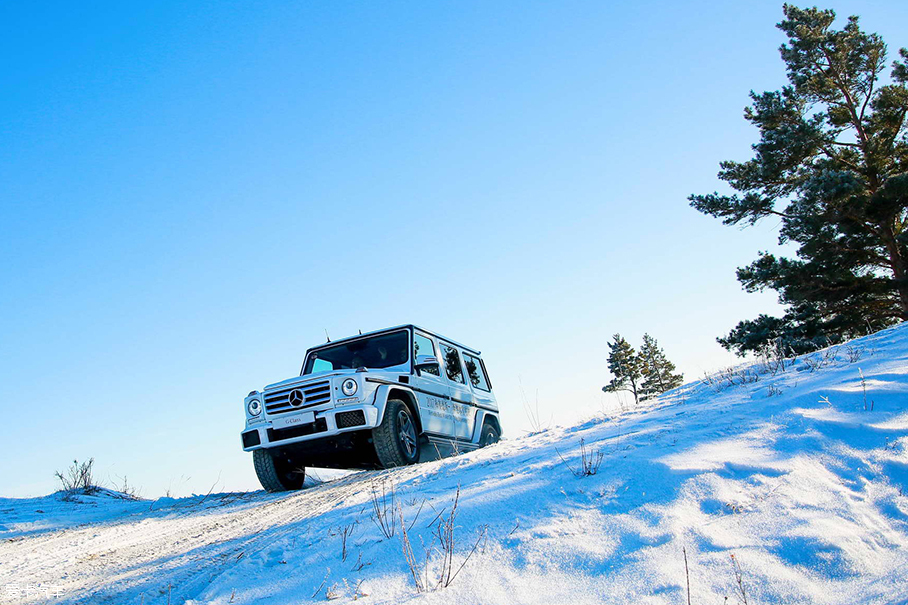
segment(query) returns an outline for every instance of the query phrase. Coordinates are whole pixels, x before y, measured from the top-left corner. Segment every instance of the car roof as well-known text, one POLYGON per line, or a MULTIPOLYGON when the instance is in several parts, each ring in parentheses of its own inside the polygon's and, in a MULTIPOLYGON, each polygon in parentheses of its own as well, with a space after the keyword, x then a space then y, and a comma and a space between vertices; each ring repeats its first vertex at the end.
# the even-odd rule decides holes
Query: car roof
POLYGON ((362 338, 402 329, 416 329, 433 335, 447 342, 478 356, 481 355, 480 351, 471 347, 466 346, 454 340, 433 331, 414 324, 405 324, 359 334, 335 340, 330 340, 320 345, 310 347, 310 350, 320 349, 329 345, 333 345, 362 338))

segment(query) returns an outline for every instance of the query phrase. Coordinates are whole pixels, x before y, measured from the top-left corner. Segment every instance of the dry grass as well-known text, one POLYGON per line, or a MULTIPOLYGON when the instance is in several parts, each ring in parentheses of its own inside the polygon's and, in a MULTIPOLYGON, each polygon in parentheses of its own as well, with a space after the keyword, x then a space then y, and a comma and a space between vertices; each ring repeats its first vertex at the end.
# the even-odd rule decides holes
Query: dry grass
POLYGON ((684 560, 685 571, 686 581, 686 587, 687 605, 691 605, 690 586, 690 579, 688 563, 688 559, 685 546, 682 549, 684 560))
POLYGON ((121 478, 117 477, 121 482, 113 487, 124 498, 130 500, 137 500, 141 498, 136 487, 129 484, 126 476, 125 475, 121 478))
POLYGON ((534 403, 530 403, 523 387, 522 382, 520 382, 520 388, 523 408, 531 429, 529 433, 531 435, 542 433, 548 430, 551 420, 544 423, 541 418, 539 407, 538 389, 536 392, 534 403))
MULTIPOLYGON (((758 382, 763 374, 774 376, 791 368, 797 363, 803 363, 807 370, 812 373, 841 362, 855 363, 867 355, 874 355, 874 350, 861 345, 849 344, 833 346, 831 341, 827 340, 825 348, 817 350, 811 353, 798 356, 788 347, 783 347, 778 342, 767 346, 758 353, 756 362, 746 367, 729 367, 710 373, 705 371, 701 381, 717 393, 731 387, 758 382)), ((780 393, 776 387, 769 386, 769 395, 776 395, 780 393)))
POLYGON ((383 479, 379 480, 373 480, 370 484, 373 512, 370 517, 385 538, 392 538, 396 532, 396 518, 395 511, 398 507, 396 495, 396 488, 393 481, 383 479))
POLYGON ((455 534, 460 492, 460 487, 458 486, 451 509, 447 514, 443 511, 431 522, 433 542, 425 551, 424 557, 417 558, 413 549, 409 533, 413 524, 408 525, 404 520, 402 507, 398 506, 397 512, 399 519, 401 547, 416 589, 418 593, 429 592, 449 587, 480 547, 486 536, 487 526, 480 527, 469 551, 458 563, 456 559, 456 545, 455 534))
POLYGON ((61 483, 62 489, 65 493, 64 497, 68 497, 79 493, 88 495, 96 492, 101 488, 95 481, 93 474, 94 457, 82 463, 80 463, 75 459, 71 465, 63 471, 56 471, 55 476, 61 483))
POLYGON ((866 384, 866 380, 861 369, 859 367, 859 372, 863 394, 863 411, 873 411, 874 407, 874 402, 875 401, 871 400, 868 407, 867 391, 866 384))
POLYGON ((580 444, 580 457, 577 468, 570 465, 556 448, 556 452, 561 460, 574 476, 579 478, 589 476, 596 475, 604 458, 604 454, 600 448, 588 449, 585 444, 585 440, 581 437, 580 444))
POLYGON ((862 346, 858 346, 851 344, 845 345, 845 353, 847 358, 850 363, 855 363, 861 359, 862 359, 866 352, 866 348, 862 346))
POLYGON ((735 578, 737 594, 743 603, 743 605, 748 605, 747 593, 743 578, 743 574, 738 560, 734 554, 730 554, 735 578))
POLYGON ((346 561, 348 554, 348 540, 353 534, 355 530, 357 523, 353 523, 351 524, 340 528, 340 532, 342 545, 342 550, 341 555, 342 561, 346 561))

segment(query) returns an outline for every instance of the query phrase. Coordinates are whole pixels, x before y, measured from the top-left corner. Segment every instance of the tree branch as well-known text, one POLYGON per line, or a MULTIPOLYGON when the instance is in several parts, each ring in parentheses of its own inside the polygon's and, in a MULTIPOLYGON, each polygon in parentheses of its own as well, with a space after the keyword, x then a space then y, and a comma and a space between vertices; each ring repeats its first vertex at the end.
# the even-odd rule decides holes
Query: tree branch
POLYGON ((863 174, 863 171, 856 165, 845 159, 840 157, 835 154, 829 149, 822 145, 818 145, 821 150, 831 159, 835 161, 840 162, 844 164, 853 170, 859 173, 863 174))
POLYGON ((792 215, 774 210, 770 210, 772 209, 766 211, 766 213, 784 218, 790 219, 795 218, 794 215, 792 215))
POLYGON ((877 78, 878 72, 875 67, 872 72, 869 87, 860 111, 860 120, 863 121, 865 115, 865 111, 871 98, 877 78))
POLYGON ((854 125, 862 143, 862 148, 866 154, 866 146, 868 141, 861 122, 858 117, 855 103, 850 94, 847 87, 840 79, 838 72, 832 67, 833 63, 826 47, 821 44, 819 48, 823 53, 829 64, 829 74, 836 86, 842 94, 846 101, 845 105, 852 117, 854 125))

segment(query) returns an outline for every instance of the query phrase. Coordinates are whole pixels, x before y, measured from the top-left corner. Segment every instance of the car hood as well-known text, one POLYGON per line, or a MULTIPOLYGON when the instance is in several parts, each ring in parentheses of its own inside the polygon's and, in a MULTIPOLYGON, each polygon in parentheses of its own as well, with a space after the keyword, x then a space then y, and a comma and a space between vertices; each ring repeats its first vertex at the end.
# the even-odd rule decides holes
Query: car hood
POLYGON ((274 383, 266 385, 263 389, 270 390, 286 386, 290 386, 296 384, 300 384, 327 379, 335 376, 348 375, 353 375, 357 372, 354 370, 335 370, 329 371, 314 373, 303 376, 298 376, 274 383))

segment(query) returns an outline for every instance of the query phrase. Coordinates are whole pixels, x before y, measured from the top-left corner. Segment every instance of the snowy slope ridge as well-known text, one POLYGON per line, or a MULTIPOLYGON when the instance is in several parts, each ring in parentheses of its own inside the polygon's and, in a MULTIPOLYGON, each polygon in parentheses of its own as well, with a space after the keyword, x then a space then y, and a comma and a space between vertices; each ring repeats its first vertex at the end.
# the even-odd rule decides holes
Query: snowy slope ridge
POLYGON ((518 438, 464 456, 385 472, 362 472, 291 494, 224 494, 176 500, 129 502, 102 496, 79 503, 60 502, 59 497, 0 500, 0 603, 46 603, 45 589, 59 594, 48 602, 85 603, 293 604, 326 601, 374 603, 687 603, 686 551, 692 604, 751 603, 908 603, 908 323, 824 352, 800 359, 774 374, 757 364, 682 387, 615 417, 599 415, 582 424, 518 438), (484 525, 485 538, 449 587, 418 595, 403 553, 399 520, 393 537, 385 537, 373 518, 372 487, 393 486, 418 568, 423 568, 428 546, 430 574, 441 562, 432 533, 449 514, 458 485, 461 491, 455 519, 454 568, 468 555, 484 525), (597 475, 577 477, 581 441, 604 456, 597 475))

